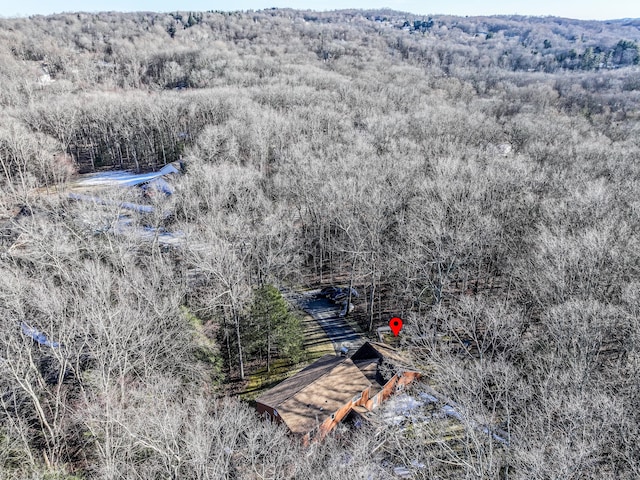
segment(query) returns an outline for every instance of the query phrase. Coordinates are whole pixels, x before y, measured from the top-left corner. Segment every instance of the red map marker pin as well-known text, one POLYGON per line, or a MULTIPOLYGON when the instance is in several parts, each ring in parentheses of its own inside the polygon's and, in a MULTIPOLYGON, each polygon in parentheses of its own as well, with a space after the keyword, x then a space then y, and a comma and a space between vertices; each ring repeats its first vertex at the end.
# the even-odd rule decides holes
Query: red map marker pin
POLYGON ((395 336, 399 336, 398 335, 401 330, 403 325, 403 320, 398 317, 394 317, 389 320, 389 325, 394 335, 395 336))

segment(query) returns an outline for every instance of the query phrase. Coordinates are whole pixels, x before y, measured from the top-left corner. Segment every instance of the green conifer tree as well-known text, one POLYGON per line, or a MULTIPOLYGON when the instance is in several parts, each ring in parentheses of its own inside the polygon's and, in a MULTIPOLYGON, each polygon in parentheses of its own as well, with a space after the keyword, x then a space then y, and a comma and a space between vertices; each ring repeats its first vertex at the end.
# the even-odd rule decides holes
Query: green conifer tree
POLYGON ((271 367, 273 354, 290 359, 294 364, 301 360, 303 337, 300 319, 295 313, 290 311, 286 302, 278 290, 272 285, 268 284, 263 286, 256 291, 253 305, 251 309, 251 315, 255 326, 253 348, 265 351, 267 358, 267 372, 271 367))

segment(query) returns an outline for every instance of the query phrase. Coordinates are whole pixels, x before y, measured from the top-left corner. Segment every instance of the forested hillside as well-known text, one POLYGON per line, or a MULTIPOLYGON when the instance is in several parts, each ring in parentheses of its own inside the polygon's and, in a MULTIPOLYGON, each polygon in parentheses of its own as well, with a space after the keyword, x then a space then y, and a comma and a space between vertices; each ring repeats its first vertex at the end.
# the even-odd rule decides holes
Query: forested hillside
POLYGON ((315 12, 270 10, 257 12, 83 13, 0 20, 0 376, 0 479, 293 479, 394 478, 393 466, 407 467, 415 478, 459 479, 636 478, 640 476, 640 80, 640 20, 590 22, 556 18, 416 16, 392 11, 315 12), (335 283, 351 284, 361 292, 350 320, 371 335, 393 315, 405 319, 399 342, 425 376, 413 393, 420 394, 428 383, 459 406, 462 429, 435 420, 345 429, 309 448, 255 414, 250 404, 234 395, 247 387, 247 376, 275 361, 304 362, 300 318, 287 310, 276 288, 314 288, 335 283), (171 196, 133 197, 131 191, 115 191, 99 205, 69 199, 70 185, 80 174, 110 170, 155 171, 174 161, 184 166, 171 196), (145 202, 146 213, 126 218, 126 230, 151 232, 150 236, 123 235, 122 210, 130 201, 145 202), (507 436, 498 440, 476 425, 488 425, 507 436), (159 239, 168 231, 181 241, 169 247, 159 239))

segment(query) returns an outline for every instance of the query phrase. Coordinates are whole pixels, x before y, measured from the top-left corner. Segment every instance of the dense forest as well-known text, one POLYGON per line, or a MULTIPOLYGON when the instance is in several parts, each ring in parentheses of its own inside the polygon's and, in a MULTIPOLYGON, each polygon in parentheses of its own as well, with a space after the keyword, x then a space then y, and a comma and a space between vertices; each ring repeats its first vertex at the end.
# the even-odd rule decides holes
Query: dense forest
POLYGON ((0 19, 0 360, 0 479, 394 479, 393 466, 406 466, 415 478, 448 479, 639 478, 640 467, 640 20, 580 21, 561 18, 419 16, 392 11, 317 12, 275 9, 255 12, 81 13, 0 19), (278 360, 298 367, 308 361, 300 312, 290 311, 279 292, 337 284, 352 285, 361 293, 349 320, 370 336, 393 315, 405 319, 399 345, 425 377, 414 388, 416 396, 428 385, 457 402, 462 430, 440 420, 345 428, 308 447, 255 414, 249 401, 240 398, 252 374, 278 360), (172 195, 139 198, 129 190, 115 191, 100 205, 70 200, 68 187, 81 174, 111 170, 155 171, 174 161, 183 166, 172 195), (132 199, 154 207, 130 220, 150 232, 180 232, 178 247, 131 235, 115 235, 101 226, 119 222, 123 203, 132 199), (508 437, 499 441, 473 425, 492 425, 508 437))

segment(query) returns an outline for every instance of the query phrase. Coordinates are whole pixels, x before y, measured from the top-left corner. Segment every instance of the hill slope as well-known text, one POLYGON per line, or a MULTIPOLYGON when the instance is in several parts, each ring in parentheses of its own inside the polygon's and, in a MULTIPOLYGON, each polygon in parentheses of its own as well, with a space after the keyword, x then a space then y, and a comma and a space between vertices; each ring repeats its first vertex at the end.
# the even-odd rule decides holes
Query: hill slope
POLYGON ((638 475, 640 302, 639 135, 638 20, 588 22, 554 18, 508 17, 419 17, 392 11, 315 12, 268 10, 256 12, 83 13, 0 20, 0 319, 0 479, 37 478, 345 478, 390 478, 395 467, 409 468, 417 478, 631 478, 638 475), (433 386, 455 403, 460 418, 441 418, 427 411, 399 423, 347 429, 308 450, 235 399, 221 399, 229 385, 240 391, 249 374, 263 371, 268 357, 286 365, 295 335, 279 331, 268 337, 269 315, 251 315, 257 289, 266 284, 317 287, 334 283, 351 284, 361 293, 351 318, 369 333, 399 315, 405 324, 398 343, 429 376, 412 393, 418 398, 433 386), (152 171, 176 160, 185 166, 172 195, 154 195, 135 189, 112 189, 96 203, 69 202, 65 184, 82 172, 117 169, 152 171), (163 247, 154 232, 180 233, 180 248, 163 247), (33 341, 23 323, 59 344, 55 349, 33 341), (147 236, 118 235, 122 222, 147 236), (146 212, 123 212, 125 204, 150 205, 146 212), (477 426, 499 430, 509 446, 477 426))

